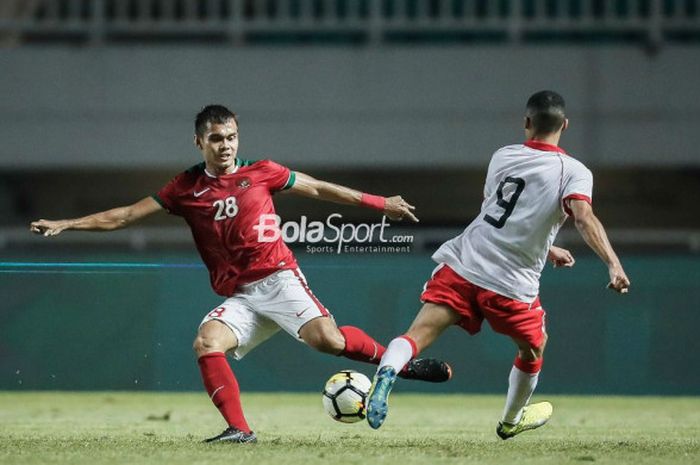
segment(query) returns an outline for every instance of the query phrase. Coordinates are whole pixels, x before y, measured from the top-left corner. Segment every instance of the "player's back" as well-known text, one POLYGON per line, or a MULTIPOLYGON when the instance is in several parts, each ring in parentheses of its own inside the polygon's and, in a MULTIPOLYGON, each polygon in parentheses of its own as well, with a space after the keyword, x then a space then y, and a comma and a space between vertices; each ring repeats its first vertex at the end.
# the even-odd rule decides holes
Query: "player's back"
POLYGON ((458 273, 473 283, 517 300, 531 301, 537 296, 541 271, 545 263, 548 250, 567 216, 563 208, 563 200, 568 197, 581 195, 590 199, 592 182, 590 172, 580 163, 555 146, 533 142, 507 146, 495 151, 489 166, 484 192, 484 199, 479 216, 468 226, 462 234, 444 244, 434 255, 435 261, 447 263, 458 273))

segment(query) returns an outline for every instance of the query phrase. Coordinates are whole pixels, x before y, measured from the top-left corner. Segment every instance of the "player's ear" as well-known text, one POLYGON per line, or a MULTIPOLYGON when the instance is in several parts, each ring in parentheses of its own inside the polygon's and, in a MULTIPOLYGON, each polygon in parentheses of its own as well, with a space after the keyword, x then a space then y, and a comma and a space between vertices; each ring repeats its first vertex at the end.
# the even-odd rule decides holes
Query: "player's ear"
POLYGON ((568 128, 569 122, 568 118, 565 118, 564 123, 563 123, 561 131, 563 132, 568 128))
POLYGON ((194 136, 194 140, 193 141, 195 145, 198 149, 202 149, 202 145, 197 134, 195 132, 194 136))
POLYGON ((525 118, 524 116, 524 129, 528 130, 531 129, 532 125, 532 122, 530 118, 526 116, 525 118))

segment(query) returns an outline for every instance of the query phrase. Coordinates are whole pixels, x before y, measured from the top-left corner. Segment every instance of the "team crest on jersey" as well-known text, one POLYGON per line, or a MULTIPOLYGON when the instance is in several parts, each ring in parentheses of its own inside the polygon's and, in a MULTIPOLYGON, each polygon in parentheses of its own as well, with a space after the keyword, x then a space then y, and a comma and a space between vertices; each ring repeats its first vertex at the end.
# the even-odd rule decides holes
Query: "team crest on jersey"
POLYGON ((239 188, 244 189, 245 189, 251 186, 251 182, 250 178, 246 177, 237 180, 236 184, 239 188))

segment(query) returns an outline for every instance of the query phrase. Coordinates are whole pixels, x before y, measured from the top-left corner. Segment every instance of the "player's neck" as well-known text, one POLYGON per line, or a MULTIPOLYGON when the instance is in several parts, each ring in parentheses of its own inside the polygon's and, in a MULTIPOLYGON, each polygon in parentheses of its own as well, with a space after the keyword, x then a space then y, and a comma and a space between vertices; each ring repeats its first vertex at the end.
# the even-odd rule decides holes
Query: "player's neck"
POLYGON ((205 173, 211 177, 216 177, 234 173, 238 171, 239 167, 236 160, 232 165, 226 168, 218 168, 213 166, 208 163, 205 164, 205 173))
POLYGON ((561 133, 553 133, 555 134, 532 135, 527 139, 530 140, 554 146, 558 146, 560 141, 561 133))

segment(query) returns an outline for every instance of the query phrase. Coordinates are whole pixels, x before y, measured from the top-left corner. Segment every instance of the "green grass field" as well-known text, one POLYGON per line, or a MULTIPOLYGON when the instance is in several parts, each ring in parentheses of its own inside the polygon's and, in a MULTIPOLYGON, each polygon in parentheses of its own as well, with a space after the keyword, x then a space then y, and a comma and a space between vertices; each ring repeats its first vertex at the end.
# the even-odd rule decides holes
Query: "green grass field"
POLYGON ((260 439, 257 445, 201 444, 202 437, 219 433, 225 426, 205 394, 183 393, 76 393, 46 392, 24 393, 0 393, 0 463, 5 464, 198 464, 306 464, 400 464, 577 464, 591 462, 602 464, 700 464, 700 398, 540 396, 554 403, 554 416, 547 426, 503 442, 495 435, 494 428, 501 411, 502 396, 444 395, 394 395, 388 420, 380 431, 373 431, 364 422, 347 426, 334 422, 322 412, 320 394, 244 394, 249 421, 260 439))

